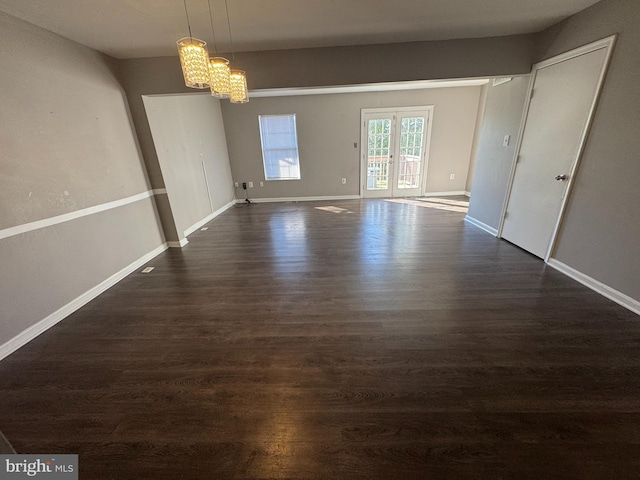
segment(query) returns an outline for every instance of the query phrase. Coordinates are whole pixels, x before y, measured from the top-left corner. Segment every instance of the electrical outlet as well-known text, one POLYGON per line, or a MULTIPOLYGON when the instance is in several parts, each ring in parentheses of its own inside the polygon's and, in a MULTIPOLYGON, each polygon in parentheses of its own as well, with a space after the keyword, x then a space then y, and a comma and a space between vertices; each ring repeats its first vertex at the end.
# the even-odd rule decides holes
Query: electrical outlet
POLYGON ((237 189, 239 186, 239 182, 235 182, 234 184, 237 189))
POLYGON ((141 273, 149 273, 154 270, 155 267, 153 267, 149 266, 149 267, 144 268, 141 273))
POLYGON ((262 181, 260 181, 260 187, 264 187, 264 182, 262 181))
POLYGON ((510 142, 510 135, 505 135, 503 141, 503 147, 508 147, 510 142))
POLYGON ((245 191, 247 188, 247 184, 246 182, 242 182, 242 187, 245 191))
POLYGON ((347 183, 347 179, 346 178, 343 178, 342 177, 341 182, 343 185, 347 183))
POLYGON ((451 173, 453 174, 450 174, 450 180, 454 180, 455 178, 455 174, 451 173))
POLYGON ((253 188, 254 184, 253 186, 253 182, 248 182, 248 184, 249 188, 253 188))

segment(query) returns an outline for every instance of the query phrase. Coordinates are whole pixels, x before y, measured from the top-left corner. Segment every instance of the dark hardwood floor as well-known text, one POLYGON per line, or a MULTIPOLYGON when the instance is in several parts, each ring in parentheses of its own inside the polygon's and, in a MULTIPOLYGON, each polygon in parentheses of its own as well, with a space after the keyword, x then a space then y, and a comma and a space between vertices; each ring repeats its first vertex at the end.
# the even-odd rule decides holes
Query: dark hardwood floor
POLYGON ((431 207, 375 200, 325 203, 263 204, 231 209, 191 236, 184 250, 171 249, 150 262, 156 269, 150 274, 135 273, 0 363, 0 429, 19 453, 79 453, 81 479, 533 479, 640 479, 640 318, 550 268, 540 260, 463 222, 464 213, 430 201, 431 207))

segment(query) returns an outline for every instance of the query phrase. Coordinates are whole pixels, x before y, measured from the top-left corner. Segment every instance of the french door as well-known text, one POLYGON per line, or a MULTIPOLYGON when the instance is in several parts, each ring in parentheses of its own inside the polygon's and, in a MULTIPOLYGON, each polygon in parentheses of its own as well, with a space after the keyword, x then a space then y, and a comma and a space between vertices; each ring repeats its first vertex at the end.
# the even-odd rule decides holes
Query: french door
POLYGON ((400 109, 363 109, 362 113, 361 168, 361 191, 364 198, 420 196, 424 193, 425 177, 433 107, 408 107, 400 109))

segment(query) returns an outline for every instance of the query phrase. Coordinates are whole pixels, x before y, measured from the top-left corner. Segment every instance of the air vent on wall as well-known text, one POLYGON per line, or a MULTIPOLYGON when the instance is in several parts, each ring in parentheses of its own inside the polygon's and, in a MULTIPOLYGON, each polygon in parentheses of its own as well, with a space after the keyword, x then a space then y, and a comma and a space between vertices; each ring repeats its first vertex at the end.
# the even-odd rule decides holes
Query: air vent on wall
POLYGON ((493 79, 493 85, 494 87, 511 81, 514 78, 510 77, 499 77, 493 79))

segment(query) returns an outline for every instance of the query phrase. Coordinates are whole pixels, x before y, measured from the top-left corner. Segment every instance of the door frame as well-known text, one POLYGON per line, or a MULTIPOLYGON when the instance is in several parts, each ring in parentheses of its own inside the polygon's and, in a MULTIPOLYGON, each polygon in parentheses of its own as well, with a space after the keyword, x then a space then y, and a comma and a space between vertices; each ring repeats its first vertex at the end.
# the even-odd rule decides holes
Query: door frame
MULTIPOLYGON (((366 127, 365 115, 380 113, 387 114, 394 112, 428 111, 429 115, 425 134, 424 155, 421 178, 420 179, 420 195, 423 196, 426 190, 426 181, 431 144, 431 138, 434 110, 434 105, 429 105, 425 106, 388 107, 370 108, 361 108, 360 125, 361 130, 360 141, 359 165, 360 173, 360 198, 364 198, 365 187, 367 179, 365 163, 366 157, 365 145, 368 151, 368 131, 366 127)), ((390 187, 389 192, 393 190, 390 187)))
POLYGON ((616 34, 591 43, 540 62, 533 65, 524 109, 519 130, 517 143, 509 177, 508 186, 503 205, 497 234, 497 238, 501 238, 518 162, 532 98, 534 94, 534 89, 536 77, 539 70, 602 49, 607 49, 604 62, 597 82, 595 94, 591 104, 585 125, 581 133, 578 149, 569 172, 569 177, 566 190, 561 202, 561 208, 543 261, 547 264, 554 250, 560 228, 563 221, 568 200, 572 191, 575 176, 586 145, 586 141, 591 127, 606 75, 608 71, 617 37, 616 34))

